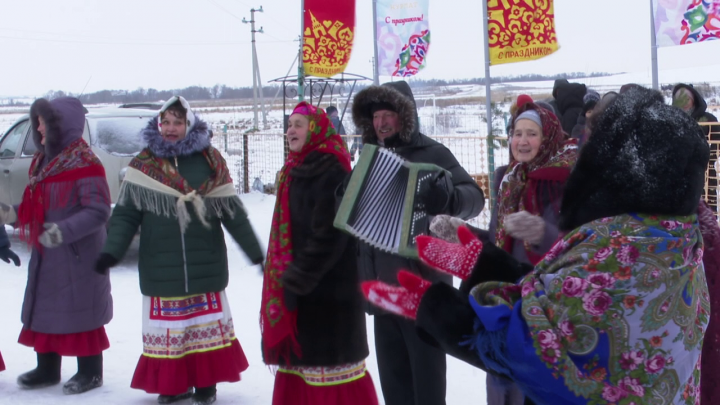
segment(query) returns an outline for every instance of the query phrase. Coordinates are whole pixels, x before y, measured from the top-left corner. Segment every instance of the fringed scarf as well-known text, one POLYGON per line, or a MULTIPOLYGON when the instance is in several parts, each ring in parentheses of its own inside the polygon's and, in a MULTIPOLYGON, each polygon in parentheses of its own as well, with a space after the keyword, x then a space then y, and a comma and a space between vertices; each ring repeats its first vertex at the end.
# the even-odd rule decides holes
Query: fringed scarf
POLYGON ((324 111, 302 101, 293 112, 304 115, 310 120, 308 139, 300 152, 290 152, 280 174, 278 183, 277 196, 272 222, 266 262, 261 309, 261 327, 264 358, 267 365, 279 365, 282 357, 289 364, 291 351, 301 358, 301 352, 297 337, 297 311, 288 311, 284 303, 284 288, 281 281, 284 272, 293 260, 290 208, 290 187, 292 179, 290 175, 292 169, 302 164, 306 156, 310 153, 316 151, 335 155, 346 170, 350 172, 350 155, 341 137, 337 135, 324 111))
POLYGON ((238 208, 242 208, 242 204, 237 196, 226 162, 218 150, 212 147, 207 147, 202 152, 213 172, 198 189, 193 189, 169 159, 158 157, 147 147, 131 161, 123 182, 117 204, 126 204, 129 200, 140 210, 148 211, 154 214, 178 218, 183 234, 191 220, 185 202, 191 203, 201 223, 206 227, 210 226, 206 219, 208 209, 219 218, 225 213, 232 217, 238 208))
MULTIPOLYGON (((513 238, 506 232, 504 221, 506 216, 523 210, 542 217, 545 208, 541 199, 541 183, 556 182, 560 186, 565 183, 577 159, 577 141, 573 139, 568 140, 556 116, 530 102, 518 111, 518 115, 525 111, 532 109, 540 115, 543 124, 542 133, 543 139, 538 153, 532 161, 525 163, 518 162, 511 156, 510 164, 502 180, 498 195, 498 204, 497 225, 495 237, 496 245, 512 254, 513 238)), ((543 256, 534 253, 529 243, 525 242, 525 250, 529 260, 534 265, 538 263, 543 256)), ((554 187, 559 193, 562 187, 554 187)), ((554 200, 560 201, 560 197, 554 200)))
POLYGON ((20 231, 20 239, 38 250, 43 249, 37 240, 43 231, 46 211, 65 208, 78 203, 83 204, 90 203, 86 201, 78 201, 79 194, 75 192, 76 182, 83 180, 93 183, 100 182, 96 186, 103 203, 110 204, 110 197, 103 165, 84 140, 80 138, 70 144, 57 155, 41 168, 46 154, 39 152, 34 155, 28 174, 29 182, 24 191, 22 201, 19 208, 17 226, 20 231))

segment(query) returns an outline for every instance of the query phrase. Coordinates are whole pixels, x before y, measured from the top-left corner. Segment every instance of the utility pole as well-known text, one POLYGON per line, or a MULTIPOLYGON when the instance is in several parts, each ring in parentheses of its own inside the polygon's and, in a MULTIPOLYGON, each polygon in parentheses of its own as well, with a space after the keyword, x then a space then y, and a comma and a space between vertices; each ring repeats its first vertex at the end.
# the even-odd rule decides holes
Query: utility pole
POLYGON ((377 38, 377 0, 373 0, 373 45, 374 49, 373 60, 373 84, 377 86, 379 83, 378 55, 377 38))
POLYGON ((259 30, 255 30, 255 23, 254 12, 264 12, 261 5, 259 9, 250 8, 251 18, 250 22, 243 18, 242 22, 251 24, 252 61, 253 65, 253 100, 254 122, 254 129, 259 130, 258 109, 258 93, 259 91, 262 106, 263 122, 265 127, 267 124, 267 119, 264 106, 264 99, 262 91, 262 83, 260 77, 259 67, 257 58, 256 47, 255 33, 264 33, 262 26, 259 30))

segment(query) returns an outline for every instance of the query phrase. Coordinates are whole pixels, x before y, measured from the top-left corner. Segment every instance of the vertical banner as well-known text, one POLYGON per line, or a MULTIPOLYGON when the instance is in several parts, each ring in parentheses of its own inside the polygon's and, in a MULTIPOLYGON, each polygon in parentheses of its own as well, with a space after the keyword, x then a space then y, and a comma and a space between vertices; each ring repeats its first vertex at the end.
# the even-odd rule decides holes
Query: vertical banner
POLYGON ((495 65, 533 60, 538 59, 553 53, 559 49, 555 29, 553 0, 486 0, 488 9, 488 25, 490 60, 491 65, 495 65))
POLYGON ((350 59, 354 39, 355 21, 355 0, 304 0, 305 10, 304 18, 303 67, 306 75, 329 77, 344 72, 350 59))
POLYGON ((426 58, 430 43, 430 34, 428 18, 428 6, 429 0, 377 0, 376 9, 378 59, 377 63, 379 75, 403 77, 413 76, 426 66, 426 58))
POLYGON ((688 44, 720 39, 720 2, 705 0, 653 0, 654 20, 657 46, 662 47, 688 44))

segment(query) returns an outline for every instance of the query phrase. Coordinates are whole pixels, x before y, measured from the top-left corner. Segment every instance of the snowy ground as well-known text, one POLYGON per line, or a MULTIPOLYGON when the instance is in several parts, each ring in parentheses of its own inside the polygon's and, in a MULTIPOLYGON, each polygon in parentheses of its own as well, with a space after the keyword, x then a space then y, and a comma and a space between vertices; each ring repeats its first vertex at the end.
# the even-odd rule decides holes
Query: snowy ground
MULTIPOLYGON (((7 369, 0 373, 0 404, 101 404, 105 405, 126 404, 156 404, 156 397, 130 388, 130 381, 142 349, 141 334, 141 299, 136 270, 137 252, 132 250, 119 266, 111 271, 114 303, 114 319, 106 328, 112 346, 105 353, 104 386, 79 396, 66 396, 62 394, 62 385, 31 391, 21 390, 15 382, 18 375, 36 366, 35 355, 31 349, 16 343, 21 326, 20 313, 26 279, 28 252, 17 238, 13 236, 13 247, 24 262, 20 269, 0 261, 1 278, 0 289, 4 309, 0 319, 0 347, 7 369)), ((250 362, 250 367, 242 376, 242 382, 231 384, 220 384, 218 388, 218 404, 266 405, 271 403, 274 376, 262 362, 260 350, 259 310, 262 278, 257 267, 251 266, 232 239, 227 239, 231 278, 227 290, 239 340, 250 362)), ((447 389, 447 405, 466 403, 485 404, 485 373, 448 356, 447 389)), ((250 214, 252 223, 264 246, 267 242, 275 196, 256 193, 241 196, 250 214)), ((382 404, 374 347, 372 317, 367 317, 370 354, 367 362, 382 404)), ((77 371, 74 358, 64 358, 62 371, 63 383, 77 371)))

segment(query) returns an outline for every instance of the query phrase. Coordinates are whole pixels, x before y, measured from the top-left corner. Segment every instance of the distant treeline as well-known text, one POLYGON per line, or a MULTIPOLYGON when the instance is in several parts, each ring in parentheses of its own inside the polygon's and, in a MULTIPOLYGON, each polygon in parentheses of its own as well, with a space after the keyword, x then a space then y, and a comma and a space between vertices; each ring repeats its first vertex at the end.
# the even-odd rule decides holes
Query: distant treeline
MULTIPOLYGON (((85 104, 110 104, 156 102, 162 100, 166 100, 175 95, 181 96, 189 100, 234 99, 249 99, 253 97, 253 87, 232 87, 218 84, 212 87, 191 86, 184 89, 162 90, 139 88, 135 90, 106 90, 80 95, 52 90, 45 94, 45 98, 51 99, 64 96, 72 96, 77 97, 85 104)), ((550 75, 530 74, 515 76, 500 76, 491 78, 491 83, 524 82, 554 80, 564 78, 570 80, 583 78, 607 76, 611 74, 597 72, 589 73, 575 72, 550 75)), ((447 79, 412 79, 408 81, 412 88, 418 88, 438 86, 463 85, 474 84, 481 85, 485 84, 485 78, 447 79)), ((264 97, 272 97, 278 89, 277 85, 263 87, 264 97)), ((369 85, 361 82, 354 90, 359 90, 369 85)), ((11 101, 12 105, 28 105, 20 102, 11 101)))
MULTIPOLYGON (((50 91, 44 97, 51 99, 64 96, 71 96, 78 97, 85 104, 104 104, 133 103, 154 102, 162 100, 166 100, 176 95, 182 96, 188 100, 233 99, 248 99, 253 97, 253 87, 242 87, 236 88, 223 85, 216 85, 212 87, 191 86, 183 89, 165 90, 148 89, 140 88, 131 91, 127 90, 104 90, 92 93, 78 95, 61 91, 50 91)), ((265 97, 274 95, 278 87, 264 86, 263 90, 265 97)))
MULTIPOLYGON (((530 74, 515 76, 506 76, 490 77, 491 84, 518 82, 526 82, 545 81, 561 79, 566 79, 570 81, 577 79, 609 76, 622 73, 609 73, 595 72, 591 73, 576 72, 572 73, 564 73, 552 75, 530 74)), ((410 82, 410 86, 419 88, 424 87, 457 85, 466 85, 470 84, 483 85, 487 82, 483 76, 482 78, 456 79, 449 80, 437 79, 430 79, 426 80, 420 79, 414 79, 410 82)))

